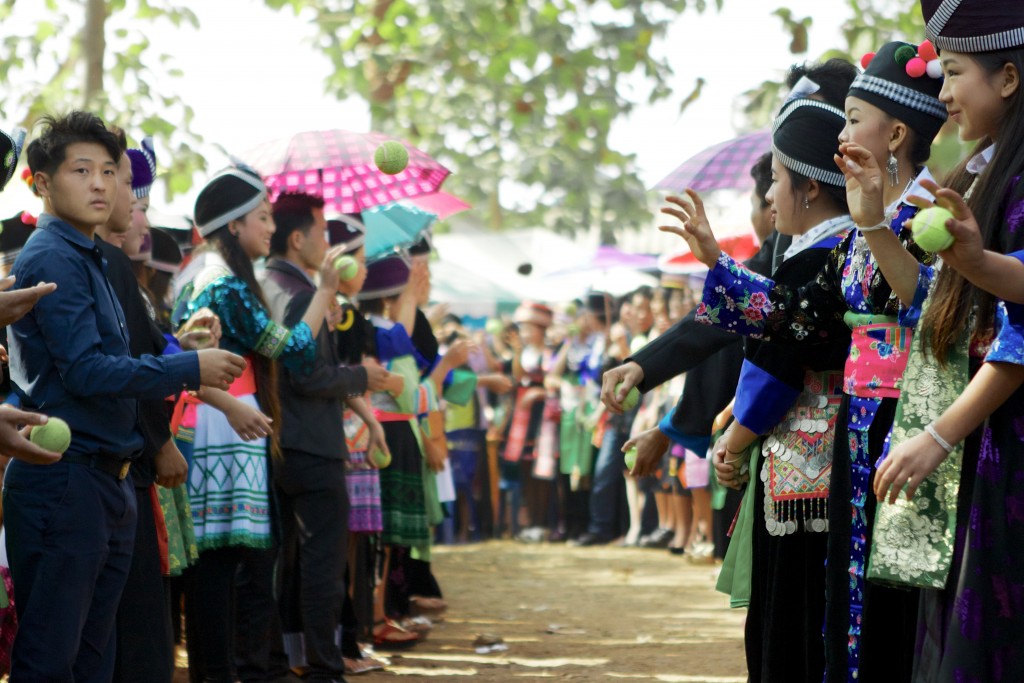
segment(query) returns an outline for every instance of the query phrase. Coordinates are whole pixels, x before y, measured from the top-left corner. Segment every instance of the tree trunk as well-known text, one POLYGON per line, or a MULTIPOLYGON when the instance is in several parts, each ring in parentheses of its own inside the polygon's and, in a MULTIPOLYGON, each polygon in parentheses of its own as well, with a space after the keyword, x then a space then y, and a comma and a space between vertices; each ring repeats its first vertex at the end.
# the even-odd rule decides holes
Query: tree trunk
POLYGON ((84 94, 84 107, 89 108, 104 89, 103 79, 104 73, 103 64, 106 45, 105 36, 105 23, 107 16, 106 0, 87 0, 85 24, 82 43, 86 67, 86 72, 84 94))
POLYGON ((502 231, 504 222, 498 186, 496 184, 492 192, 488 196, 488 219, 489 227, 495 231, 502 231))

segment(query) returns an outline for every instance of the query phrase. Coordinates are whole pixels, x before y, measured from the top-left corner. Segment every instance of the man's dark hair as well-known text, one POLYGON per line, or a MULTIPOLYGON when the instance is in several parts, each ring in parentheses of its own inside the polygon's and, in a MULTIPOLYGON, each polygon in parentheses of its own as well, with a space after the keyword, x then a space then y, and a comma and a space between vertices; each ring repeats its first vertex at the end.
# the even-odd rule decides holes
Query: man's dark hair
POLYGON ((786 84, 791 90, 804 75, 819 86, 819 90, 815 94, 827 103, 845 111, 845 100, 850 87, 858 72, 855 66, 848 61, 838 58, 833 58, 821 63, 809 63, 793 65, 787 75, 786 84))
POLYGON ((122 154, 128 149, 127 137, 125 131, 119 126, 112 125, 107 129, 114 135, 122 154))
POLYGON ((273 204, 272 210, 276 229, 271 238, 270 247, 271 255, 282 256, 287 252, 289 238, 294 231, 300 231, 307 235, 314 223, 313 209, 323 209, 325 204, 323 199, 312 195, 301 193, 284 193, 279 196, 273 204))
POLYGON ((116 135, 107 129, 103 121, 92 113, 76 110, 62 117, 46 116, 41 119, 43 131, 28 147, 26 155, 31 173, 41 172, 52 175, 65 160, 68 146, 78 143, 93 143, 101 145, 107 151, 114 162, 119 162, 122 153, 116 135))
POLYGON ((629 296, 627 300, 631 302, 633 298, 638 295, 650 302, 652 299, 654 294, 653 289, 649 286, 643 285, 634 290, 629 296))
POLYGON ((767 208, 768 203, 765 197, 772 184, 771 174, 772 158, 771 152, 765 152, 753 165, 750 170, 750 174, 755 183, 754 191, 760 202, 761 209, 767 208))

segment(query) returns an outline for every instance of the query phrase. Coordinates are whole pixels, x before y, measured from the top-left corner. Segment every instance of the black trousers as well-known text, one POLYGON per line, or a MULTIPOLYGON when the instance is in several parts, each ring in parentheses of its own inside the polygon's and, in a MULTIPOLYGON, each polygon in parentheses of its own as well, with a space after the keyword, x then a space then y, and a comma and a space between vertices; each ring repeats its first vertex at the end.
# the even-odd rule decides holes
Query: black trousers
POLYGON ((190 570, 186 600, 188 635, 187 643, 190 667, 190 679, 194 682, 231 683, 235 680, 233 670, 235 585, 236 574, 243 558, 249 550, 239 547, 224 547, 201 552, 197 564, 190 570))
POLYGON ((174 655, 168 591, 161 570, 161 563, 155 516, 149 487, 135 487, 138 514, 132 562, 116 616, 116 635, 117 645, 114 681, 128 683, 143 681, 155 683, 170 683, 174 670, 174 655))
POLYGON ((236 575, 235 638, 235 661, 237 678, 243 683, 258 683, 277 680, 288 673, 287 657, 284 652, 282 633, 275 597, 275 574, 280 556, 277 547, 265 550, 249 550, 243 558, 236 575))
POLYGON ((312 680, 339 677, 345 672, 337 636, 346 589, 345 574, 347 554, 349 500, 345 483, 345 462, 339 459, 329 459, 298 451, 285 451, 283 461, 276 466, 274 476, 282 530, 281 568, 278 573, 279 605, 283 629, 286 634, 302 633, 309 675, 312 680))
POLYGON ((115 622, 118 605, 129 573, 135 539, 136 499, 133 484, 84 465, 61 462, 50 465, 32 465, 13 459, 6 472, 3 495, 8 554, 13 582, 19 627, 12 649, 11 681, 75 681, 83 683, 106 683, 112 679, 116 657, 115 622))

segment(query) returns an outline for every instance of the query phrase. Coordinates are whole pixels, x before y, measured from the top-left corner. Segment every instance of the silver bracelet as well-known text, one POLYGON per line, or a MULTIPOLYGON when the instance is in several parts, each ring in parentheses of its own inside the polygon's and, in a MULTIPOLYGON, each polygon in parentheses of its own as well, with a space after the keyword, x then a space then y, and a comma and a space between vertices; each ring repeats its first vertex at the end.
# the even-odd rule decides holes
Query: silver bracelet
POLYGON ((937 431, 934 426, 934 423, 930 423, 923 428, 941 448, 948 454, 952 452, 953 448, 937 431))
POLYGON ((747 458, 748 452, 745 450, 738 452, 734 452, 725 447, 726 454, 736 455, 740 456, 731 460, 723 458, 723 464, 729 464, 741 461, 747 458))
POLYGON ((885 220, 873 226, 861 227, 863 226, 857 226, 857 229, 862 233, 867 233, 890 228, 889 222, 885 220))

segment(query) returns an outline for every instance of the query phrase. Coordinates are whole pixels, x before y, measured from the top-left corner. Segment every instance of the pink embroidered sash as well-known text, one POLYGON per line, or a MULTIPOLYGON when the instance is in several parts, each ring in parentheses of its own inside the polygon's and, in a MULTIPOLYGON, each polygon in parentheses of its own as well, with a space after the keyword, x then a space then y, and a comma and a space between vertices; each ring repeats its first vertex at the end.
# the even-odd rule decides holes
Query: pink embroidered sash
POLYGON ((882 316, 869 316, 848 313, 845 319, 852 331, 851 346, 844 372, 844 392, 849 395, 870 398, 898 398, 900 394, 900 384, 906 365, 912 337, 912 329, 898 325, 893 319, 882 316))

